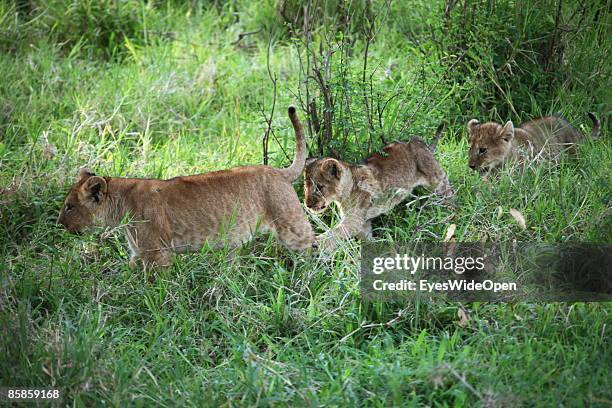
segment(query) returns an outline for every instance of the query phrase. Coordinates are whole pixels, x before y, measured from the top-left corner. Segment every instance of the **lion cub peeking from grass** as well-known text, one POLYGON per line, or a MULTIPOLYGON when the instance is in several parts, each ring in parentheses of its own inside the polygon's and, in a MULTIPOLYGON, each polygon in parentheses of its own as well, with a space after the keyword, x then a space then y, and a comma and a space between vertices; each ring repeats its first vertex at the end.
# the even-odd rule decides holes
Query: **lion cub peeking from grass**
MULTIPOLYGON (((425 186, 434 190, 436 194, 446 198, 454 194, 445 171, 433 155, 435 144, 430 148, 417 136, 407 142, 394 142, 382 148, 383 154, 377 153, 364 160, 362 165, 354 165, 332 158, 311 159, 306 165, 304 185, 305 197, 305 205, 312 211, 316 213, 324 211, 331 202, 337 202, 341 211, 341 222, 327 233, 317 237, 317 244, 324 250, 333 249, 338 240, 354 236, 364 239, 371 238, 371 219, 388 212, 407 197, 418 186, 425 186)), ((436 133, 436 143, 444 126, 440 125, 436 133)))
MULTIPOLYGON (((485 176, 492 170, 499 167, 507 160, 516 159, 521 162, 530 159, 557 159, 563 151, 575 152, 575 144, 584 138, 584 135, 575 129, 565 120, 559 117, 549 116, 524 123, 516 129, 510 120, 503 126, 495 122, 481 123, 475 119, 468 121, 467 128, 470 138, 469 167, 485 176)), ((600 132, 600 122, 590 111, 588 115, 593 122, 592 137, 597 137, 600 132)))
POLYGON ((296 109, 292 106, 287 110, 296 135, 296 153, 292 165, 284 170, 266 166, 247 166, 197 175, 177 177, 168 180, 100 177, 86 170, 81 171, 78 180, 72 187, 66 198, 58 220, 69 232, 78 233, 90 225, 117 226, 125 216, 131 220, 125 227, 131 254, 130 264, 134 265, 138 259, 146 266, 165 266, 170 263, 172 253, 196 251, 206 242, 216 245, 228 244, 237 245, 249 239, 255 230, 275 232, 279 240, 291 250, 300 251, 312 247, 314 234, 291 183, 302 174, 306 157, 306 144, 302 125, 296 113, 296 109))

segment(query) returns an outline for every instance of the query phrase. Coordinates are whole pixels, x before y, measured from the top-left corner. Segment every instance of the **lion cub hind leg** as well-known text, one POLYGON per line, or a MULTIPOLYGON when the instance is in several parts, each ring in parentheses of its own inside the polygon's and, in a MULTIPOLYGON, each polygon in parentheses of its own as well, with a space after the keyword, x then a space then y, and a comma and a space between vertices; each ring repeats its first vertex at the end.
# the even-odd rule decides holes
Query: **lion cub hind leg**
POLYGON ((432 188, 434 188, 434 193, 443 198, 449 198, 454 197, 455 193, 451 186, 446 173, 443 172, 442 174, 430 178, 430 183, 432 188))
POLYGON ((288 215, 284 214, 278 217, 274 223, 274 230, 275 228, 279 240, 289 249, 295 251, 303 251, 313 247, 314 235, 310 224, 302 213, 298 219, 296 212, 292 215, 288 215))
POLYGON ((306 217, 295 192, 289 185, 286 194, 275 195, 276 199, 270 201, 267 210, 269 214, 271 228, 275 231, 278 238, 284 246, 293 251, 303 251, 312 247, 314 242, 314 233, 311 226, 306 217))
POLYGON ((422 184, 427 187, 433 189, 436 194, 444 198, 450 198, 455 194, 450 184, 447 174, 428 148, 424 147, 420 145, 413 145, 413 151, 416 158, 417 168, 422 184))

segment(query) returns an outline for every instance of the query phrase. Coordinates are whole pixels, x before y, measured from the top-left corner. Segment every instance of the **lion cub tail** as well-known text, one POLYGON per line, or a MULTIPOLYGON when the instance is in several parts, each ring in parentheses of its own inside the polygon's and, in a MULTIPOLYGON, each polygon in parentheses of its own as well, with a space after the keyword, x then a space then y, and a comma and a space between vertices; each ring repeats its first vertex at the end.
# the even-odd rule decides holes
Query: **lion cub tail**
POLYGON ((587 112, 587 114, 592 121, 593 122, 593 126, 591 134, 591 137, 595 138, 599 137, 601 130, 601 124, 599 120, 595 115, 595 114, 591 112, 587 112))
POLYGON ((437 144, 441 138, 443 132, 445 127, 445 123, 441 122, 436 131, 434 138, 432 142, 428 147, 433 152, 435 152, 437 144))
POLYGON ((306 141, 305 139, 303 126, 298 117, 295 106, 289 106, 288 110, 288 114, 294 128, 296 139, 296 150, 294 159, 290 167, 281 170, 287 179, 294 181, 300 176, 304 168, 307 155, 306 141))

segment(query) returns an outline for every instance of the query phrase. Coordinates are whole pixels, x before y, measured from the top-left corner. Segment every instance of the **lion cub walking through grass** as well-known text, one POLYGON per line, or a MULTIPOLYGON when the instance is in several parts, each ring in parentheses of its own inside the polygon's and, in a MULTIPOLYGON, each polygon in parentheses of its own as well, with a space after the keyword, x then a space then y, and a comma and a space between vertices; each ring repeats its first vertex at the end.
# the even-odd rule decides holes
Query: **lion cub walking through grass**
MULTIPOLYGON (((331 158, 314 159, 306 164, 304 185, 305 195, 305 205, 314 212, 323 212, 332 201, 339 205, 342 217, 338 225, 322 236, 317 237, 318 244, 324 249, 332 249, 338 240, 354 236, 364 239, 371 237, 371 220, 376 217, 389 211, 406 198, 417 186, 425 186, 434 190, 436 194, 446 198, 454 194, 445 171, 433 155, 435 144, 430 148, 420 138, 414 137, 408 142, 394 142, 382 148, 383 154, 377 153, 364 160, 363 165, 353 165, 331 158)), ((436 133, 436 143, 439 138, 443 128, 441 124, 436 133)))
POLYGON ((299 251, 312 247, 314 234, 291 183, 302 174, 306 157, 306 144, 303 129, 294 107, 289 107, 288 111, 296 136, 296 152, 292 165, 284 170, 265 166, 248 166, 191 176, 177 177, 167 180, 101 177, 84 170, 68 194, 58 220, 67 230, 76 233, 91 225, 117 226, 125 216, 131 220, 125 228, 131 253, 130 265, 141 259, 145 266, 164 266, 170 264, 172 252, 198 251, 206 241, 217 246, 226 243, 237 245, 249 239, 255 230, 275 232, 282 243, 290 249, 299 251))
MULTIPOLYGON (((470 138, 469 167, 483 175, 487 174, 492 170, 499 167, 507 160, 514 159, 521 161, 538 158, 551 159, 557 159, 564 151, 575 152, 575 144, 584 138, 584 135, 575 129, 563 118, 552 116, 548 116, 524 123, 516 129, 510 120, 503 126, 494 122, 482 123, 475 119, 468 121, 467 128, 470 138)), ((594 114, 588 112, 588 115, 593 122, 592 137, 597 137, 600 132, 600 123, 594 114)))

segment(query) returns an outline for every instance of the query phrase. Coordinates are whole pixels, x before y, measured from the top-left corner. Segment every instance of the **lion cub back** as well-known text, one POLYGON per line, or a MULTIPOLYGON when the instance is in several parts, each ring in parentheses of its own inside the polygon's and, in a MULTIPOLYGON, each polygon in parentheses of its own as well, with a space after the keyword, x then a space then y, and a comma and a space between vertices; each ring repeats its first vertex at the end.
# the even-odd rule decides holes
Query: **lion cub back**
POLYGON ((518 129, 524 130, 523 134, 517 132, 517 138, 524 143, 529 141, 536 151, 544 150, 547 155, 555 156, 581 140, 585 137, 570 125, 565 119, 558 117, 548 116, 521 124, 518 129))
POLYGON ((440 182, 447 179, 446 174, 439 163, 435 158, 432 151, 423 140, 414 136, 409 142, 393 142, 382 149, 383 154, 376 153, 364 161, 365 165, 371 168, 383 189, 394 188, 403 188, 410 189, 419 185, 425 185, 436 188, 440 182))

